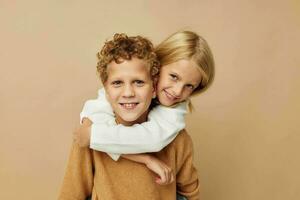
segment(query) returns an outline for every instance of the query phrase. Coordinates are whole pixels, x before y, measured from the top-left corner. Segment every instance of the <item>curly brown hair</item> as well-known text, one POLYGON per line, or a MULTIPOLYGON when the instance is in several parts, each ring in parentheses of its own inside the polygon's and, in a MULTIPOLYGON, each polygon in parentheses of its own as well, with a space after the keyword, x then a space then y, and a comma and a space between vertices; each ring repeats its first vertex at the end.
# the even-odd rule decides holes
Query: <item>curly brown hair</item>
POLYGON ((117 63, 121 63, 125 60, 130 60, 134 57, 144 60, 149 64, 150 70, 151 79, 153 80, 159 74, 160 64, 156 55, 154 51, 155 51, 152 43, 147 39, 143 37, 139 36, 132 36, 130 37, 123 33, 116 33, 111 40, 106 42, 101 51, 97 53, 98 60, 97 67, 97 71, 103 84, 105 83, 108 77, 107 72, 107 65, 113 61, 117 63))

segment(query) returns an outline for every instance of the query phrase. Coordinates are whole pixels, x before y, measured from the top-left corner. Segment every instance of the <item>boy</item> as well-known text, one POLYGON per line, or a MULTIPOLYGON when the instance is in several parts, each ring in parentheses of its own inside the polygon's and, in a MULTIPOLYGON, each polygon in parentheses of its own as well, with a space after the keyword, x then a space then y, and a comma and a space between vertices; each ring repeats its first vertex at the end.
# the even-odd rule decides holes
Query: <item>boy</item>
MULTIPOLYGON (((176 175, 175 181, 169 185, 163 186, 156 184, 153 180, 153 173, 147 169, 144 165, 120 158, 118 162, 113 161, 106 153, 91 150, 87 148, 80 148, 77 144, 73 144, 71 153, 59 199, 84 199, 92 194, 92 200, 101 199, 108 199, 112 200, 117 199, 176 199, 176 191, 190 199, 199 199, 199 186, 197 174, 192 162, 192 143, 190 138, 184 130, 178 135, 174 141, 161 151, 155 154, 155 156, 170 166, 176 175)), ((99 55, 98 71, 106 91, 106 97, 110 104, 115 114, 115 121, 108 122, 113 125, 117 123, 126 126, 130 126, 137 123, 146 122, 152 98, 155 96, 154 79, 158 72, 156 59, 152 45, 148 40, 139 36, 135 37, 128 37, 123 34, 116 34, 113 39, 105 44, 99 55)))

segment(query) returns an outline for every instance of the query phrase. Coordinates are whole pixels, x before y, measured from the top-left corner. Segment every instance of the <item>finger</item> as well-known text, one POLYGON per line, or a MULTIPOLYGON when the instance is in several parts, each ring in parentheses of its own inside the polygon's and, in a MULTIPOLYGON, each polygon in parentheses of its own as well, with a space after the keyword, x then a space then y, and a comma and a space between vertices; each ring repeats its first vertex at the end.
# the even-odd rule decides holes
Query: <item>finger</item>
POLYGON ((166 184, 167 178, 165 173, 164 172, 163 170, 161 174, 159 174, 160 178, 160 184, 163 184, 161 185, 166 184))
POLYGON ((171 183, 171 180, 172 172, 171 168, 167 167, 166 168, 166 172, 167 180, 167 184, 171 183))
POLYGON ((160 179, 160 184, 162 185, 166 184, 166 178, 164 174, 160 179))
POLYGON ((170 179, 169 183, 172 183, 174 180, 174 174, 172 169, 170 167, 169 170, 169 175, 170 179))
POLYGON ((170 179, 169 174, 167 169, 165 172, 166 181, 165 184, 169 184, 170 179))
POLYGON ((157 177, 155 182, 160 185, 166 185, 166 184, 161 178, 157 177))
POLYGON ((160 177, 155 177, 155 182, 160 185, 163 185, 162 181, 160 177))
POLYGON ((170 182, 171 184, 174 180, 174 176, 172 172, 171 174, 171 178, 170 182))

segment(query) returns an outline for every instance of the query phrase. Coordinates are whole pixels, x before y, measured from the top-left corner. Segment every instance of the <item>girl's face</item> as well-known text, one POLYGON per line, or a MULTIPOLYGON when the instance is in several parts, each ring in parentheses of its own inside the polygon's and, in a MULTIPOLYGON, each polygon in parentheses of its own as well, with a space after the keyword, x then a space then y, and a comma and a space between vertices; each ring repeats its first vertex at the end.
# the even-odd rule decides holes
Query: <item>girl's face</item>
POLYGON ((191 95, 195 88, 197 88, 200 83, 201 79, 201 74, 195 61, 183 59, 167 65, 162 66, 160 71, 159 78, 157 85, 157 96, 160 103, 165 106, 170 106, 176 103, 181 102, 187 99, 191 95))

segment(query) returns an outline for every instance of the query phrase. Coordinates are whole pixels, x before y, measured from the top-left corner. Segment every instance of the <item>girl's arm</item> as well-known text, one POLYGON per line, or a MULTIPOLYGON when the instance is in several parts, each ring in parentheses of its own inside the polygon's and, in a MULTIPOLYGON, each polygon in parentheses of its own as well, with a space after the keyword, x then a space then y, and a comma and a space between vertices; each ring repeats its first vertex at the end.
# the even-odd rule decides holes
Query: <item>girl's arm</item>
MULTIPOLYGON (((173 182, 174 178, 174 175, 171 168, 169 167, 163 162, 158 159, 154 156, 149 154, 123 154, 122 157, 135 162, 141 163, 146 165, 146 167, 158 175, 160 177, 156 177, 156 182, 161 185, 165 185, 173 182)), ((82 131, 86 134, 88 134, 88 130, 89 130, 92 123, 89 119, 85 118, 83 121, 82 125, 79 129, 78 131, 82 131)), ((79 143, 78 138, 74 137, 75 142, 79 143)), ((110 156, 114 159, 114 156, 111 154, 110 156)), ((79 134, 82 136, 85 134, 79 134)))
POLYGON ((177 133, 185 127, 184 117, 186 113, 186 103, 184 102, 179 104, 173 108, 161 106, 162 105, 157 106, 151 110, 148 117, 148 121, 141 124, 136 124, 130 127, 116 124, 112 109, 106 99, 104 89, 100 89, 98 99, 94 100, 90 100, 86 102, 81 115, 81 120, 86 117, 90 119, 93 123, 91 127, 91 131, 90 148, 96 150, 114 154, 132 154, 150 152, 155 152, 159 151, 171 142, 176 137, 177 133))
POLYGON ((126 159, 146 165, 146 167, 158 175, 160 177, 156 177, 155 182, 161 185, 166 185, 172 183, 174 180, 174 175, 172 169, 163 162, 156 158, 155 156, 147 154, 123 154, 122 157, 126 158, 126 159))

